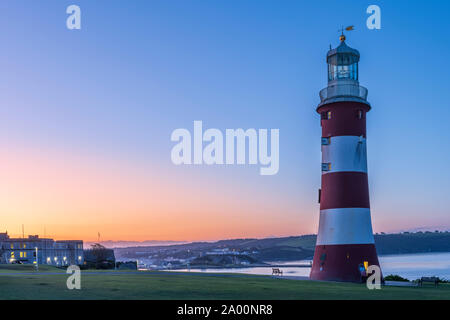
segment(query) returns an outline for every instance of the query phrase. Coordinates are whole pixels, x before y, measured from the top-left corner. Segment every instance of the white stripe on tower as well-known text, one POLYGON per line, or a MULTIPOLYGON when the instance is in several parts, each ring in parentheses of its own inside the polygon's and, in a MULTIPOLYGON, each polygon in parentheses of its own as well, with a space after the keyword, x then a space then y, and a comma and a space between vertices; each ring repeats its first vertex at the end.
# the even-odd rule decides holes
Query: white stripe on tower
POLYGON ((327 174, 335 172, 363 172, 367 173, 367 162, 366 143, 366 139, 362 137, 352 136, 335 136, 329 138, 329 145, 322 145, 322 163, 330 163, 330 171, 324 171, 323 174, 327 174))
POLYGON ((319 229, 317 241, 317 245, 331 245, 354 244, 373 244, 374 240, 371 222, 370 209, 366 208, 339 208, 335 209, 320 210, 320 216, 319 229))

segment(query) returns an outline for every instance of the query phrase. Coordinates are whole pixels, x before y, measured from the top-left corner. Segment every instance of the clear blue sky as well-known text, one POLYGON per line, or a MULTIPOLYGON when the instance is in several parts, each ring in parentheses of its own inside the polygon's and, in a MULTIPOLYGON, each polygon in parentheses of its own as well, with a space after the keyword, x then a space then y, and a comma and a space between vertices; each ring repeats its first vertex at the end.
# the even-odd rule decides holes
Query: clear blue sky
MULTIPOLYGON (((368 116, 368 146, 370 193, 375 231, 389 231, 424 226, 449 226, 450 154, 449 51, 450 1, 273 1, 257 0, 234 1, 179 0, 175 1, 75 0, 21 1, 3 0, 0 5, 0 141, 4 153, 13 148, 86 155, 120 162, 144 171, 156 170, 170 175, 177 195, 176 182, 191 176, 201 188, 212 188, 226 199, 226 190, 233 189, 233 204, 239 209, 236 193, 246 202, 258 204, 259 209, 249 213, 250 221, 263 211, 261 225, 251 232, 251 236, 282 235, 315 232, 318 220, 317 190, 320 186, 320 124, 315 109, 319 101, 318 93, 327 83, 325 56, 330 44, 334 47, 338 44, 338 29, 343 25, 355 25, 356 30, 349 34, 347 44, 361 51, 360 83, 369 89, 369 100, 373 107, 368 116), (193 120, 202 120, 206 128, 280 128, 280 170, 277 176, 259 176, 259 166, 235 167, 174 167, 170 160, 170 133, 177 128, 192 128, 193 120), (82 11, 82 31, 70 31, 65 28, 66 6, 78 4, 82 11), (382 14, 382 29, 374 31, 366 29, 366 8, 371 4, 380 5, 382 14), (271 221, 277 221, 274 230, 270 232, 271 221)), ((224 231, 223 236, 246 236, 245 232, 224 231)), ((5 227, 18 229, 19 221, 10 219, 5 227)), ((21 205, 12 202, 1 211, 21 205)), ((189 204, 190 213, 201 201, 189 204)), ((38 190, 41 185, 36 181, 29 181, 38 190)), ((173 237, 169 232, 161 238, 173 237)))

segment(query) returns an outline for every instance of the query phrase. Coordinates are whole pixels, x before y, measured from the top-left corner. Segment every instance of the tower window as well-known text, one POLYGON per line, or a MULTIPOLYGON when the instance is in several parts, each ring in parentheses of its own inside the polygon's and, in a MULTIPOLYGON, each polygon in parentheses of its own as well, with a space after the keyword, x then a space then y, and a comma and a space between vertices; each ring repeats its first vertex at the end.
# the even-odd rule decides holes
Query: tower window
POLYGON ((329 145, 330 143, 330 138, 328 137, 322 137, 321 140, 321 144, 324 145, 329 145))
POLYGON ((327 120, 331 119, 331 111, 326 111, 328 112, 322 112, 321 115, 321 120, 327 120))
POLYGON ((362 119, 364 119, 364 114, 363 110, 359 109, 358 111, 357 109, 357 118, 361 120, 362 119))
POLYGON ((358 63, 356 62, 352 64, 341 64, 337 65, 331 64, 328 65, 328 80, 330 81, 338 79, 345 79, 358 80, 358 63))
POLYGON ((323 172, 327 172, 331 170, 331 163, 322 163, 322 170, 323 172))

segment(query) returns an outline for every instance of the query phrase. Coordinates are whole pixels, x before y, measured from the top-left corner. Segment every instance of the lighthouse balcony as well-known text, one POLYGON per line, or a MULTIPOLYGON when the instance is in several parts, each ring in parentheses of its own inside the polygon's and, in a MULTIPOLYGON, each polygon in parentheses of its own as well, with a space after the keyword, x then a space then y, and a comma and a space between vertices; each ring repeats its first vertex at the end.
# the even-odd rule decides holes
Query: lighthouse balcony
POLYGON ((354 101, 369 104, 367 101, 368 90, 364 87, 360 86, 357 84, 338 84, 334 85, 331 85, 325 88, 320 91, 320 96, 321 102, 319 106, 330 103, 342 101, 354 101))

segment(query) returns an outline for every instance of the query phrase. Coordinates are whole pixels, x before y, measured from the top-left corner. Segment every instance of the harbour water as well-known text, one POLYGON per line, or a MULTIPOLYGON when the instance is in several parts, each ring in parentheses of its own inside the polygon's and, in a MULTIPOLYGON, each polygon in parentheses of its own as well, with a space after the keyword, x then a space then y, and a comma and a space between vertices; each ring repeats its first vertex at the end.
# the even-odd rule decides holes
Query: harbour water
MULTIPOLYGON (((379 258, 383 274, 386 275, 392 274, 399 275, 410 280, 414 280, 424 276, 437 276, 441 278, 450 280, 450 253, 426 253, 424 254, 408 254, 380 256, 379 258)), ((227 268, 201 269, 197 270, 192 268, 190 271, 219 273, 240 273, 249 274, 268 275, 272 274, 272 267, 249 267, 247 268, 227 268)), ((282 265, 281 269, 284 275, 297 276, 309 276, 310 271, 310 267, 290 267, 290 265, 303 265, 311 262, 309 261, 293 261, 281 263, 276 261, 276 265, 282 265)), ((176 270, 179 271, 189 271, 187 270, 176 270)))

